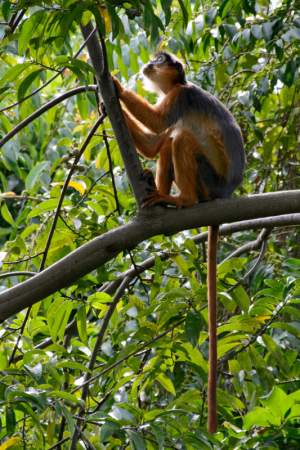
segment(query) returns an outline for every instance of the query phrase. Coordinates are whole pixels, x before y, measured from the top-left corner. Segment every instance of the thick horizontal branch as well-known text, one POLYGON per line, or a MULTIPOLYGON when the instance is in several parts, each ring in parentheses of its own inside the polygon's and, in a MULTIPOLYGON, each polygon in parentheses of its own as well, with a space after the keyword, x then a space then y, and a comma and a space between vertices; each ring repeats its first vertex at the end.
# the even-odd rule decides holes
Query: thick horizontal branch
POLYGON ((86 86, 80 86, 70 90, 60 95, 43 105, 33 113, 22 121, 14 128, 8 133, 0 140, 0 148, 7 142, 11 139, 25 127, 36 119, 48 110, 70 97, 84 92, 91 91, 97 91, 97 85, 88 85, 86 86))
POLYGON ((294 214, 300 212, 300 190, 256 195, 234 199, 218 200, 200 204, 192 208, 178 210, 169 208, 165 209, 160 207, 150 208, 141 211, 137 217, 130 223, 102 235, 82 246, 32 278, 0 294, 0 320, 2 321, 14 314, 65 287, 112 259, 123 250, 133 248, 143 241, 153 236, 160 234, 169 235, 187 229, 210 225, 253 219, 260 217, 268 217, 283 214, 294 214))

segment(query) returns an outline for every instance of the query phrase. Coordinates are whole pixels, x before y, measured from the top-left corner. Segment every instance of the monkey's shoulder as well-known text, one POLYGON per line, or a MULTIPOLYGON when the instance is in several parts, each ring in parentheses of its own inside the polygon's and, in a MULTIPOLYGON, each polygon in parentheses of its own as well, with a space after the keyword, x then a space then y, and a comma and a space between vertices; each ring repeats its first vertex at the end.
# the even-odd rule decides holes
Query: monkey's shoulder
POLYGON ((182 85, 178 93, 177 101, 184 112, 185 111, 189 112, 192 111, 197 111, 207 116, 213 116, 217 118, 221 118, 229 120, 233 118, 230 112, 222 102, 215 96, 207 91, 196 85, 192 83, 187 83, 186 85, 182 85))

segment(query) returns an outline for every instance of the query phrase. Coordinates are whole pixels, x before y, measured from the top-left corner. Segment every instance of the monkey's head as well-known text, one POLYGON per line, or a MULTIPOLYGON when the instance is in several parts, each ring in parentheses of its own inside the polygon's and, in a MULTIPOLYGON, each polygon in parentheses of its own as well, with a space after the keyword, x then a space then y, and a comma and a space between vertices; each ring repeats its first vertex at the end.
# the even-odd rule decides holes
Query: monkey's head
POLYGON ((150 80, 153 87, 165 93, 169 91, 174 85, 179 84, 186 84, 186 79, 183 64, 174 56, 166 52, 158 52, 155 56, 149 63, 144 66, 143 71, 143 75, 150 80))

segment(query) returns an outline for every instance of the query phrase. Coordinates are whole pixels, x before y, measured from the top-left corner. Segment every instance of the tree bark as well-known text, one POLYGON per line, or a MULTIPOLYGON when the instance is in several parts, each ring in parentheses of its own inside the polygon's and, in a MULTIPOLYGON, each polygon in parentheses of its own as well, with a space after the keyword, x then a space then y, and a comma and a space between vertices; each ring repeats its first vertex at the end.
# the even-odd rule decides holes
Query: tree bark
MULTIPOLYGON (((91 62, 95 71, 95 74, 105 108, 115 134, 120 150, 126 171, 138 205, 141 205, 142 202, 149 193, 149 187, 144 177, 144 173, 138 157, 132 137, 125 122, 120 105, 112 79, 105 65, 105 55, 103 55, 103 48, 100 44, 98 36, 95 32, 87 41, 87 47, 91 62)), ((82 34, 86 40, 93 30, 93 26, 90 21, 86 26, 81 25, 82 34)))

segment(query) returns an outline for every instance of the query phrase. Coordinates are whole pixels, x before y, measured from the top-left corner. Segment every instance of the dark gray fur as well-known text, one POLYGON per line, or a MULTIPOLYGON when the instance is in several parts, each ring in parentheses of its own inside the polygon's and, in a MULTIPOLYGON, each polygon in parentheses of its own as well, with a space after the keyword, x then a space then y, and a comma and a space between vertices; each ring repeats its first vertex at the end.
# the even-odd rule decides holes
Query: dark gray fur
POLYGON ((241 183, 245 162, 245 157, 243 141, 240 129, 234 118, 227 108, 214 96, 193 84, 183 84, 173 106, 170 111, 168 117, 168 126, 174 125, 186 114, 194 111, 210 118, 218 124, 221 130, 225 147, 231 162, 228 176, 225 179, 217 175, 213 168, 205 157, 199 155, 197 161, 199 168, 199 176, 203 180, 209 191, 211 199, 216 198, 224 198, 229 197, 236 187, 241 183))

